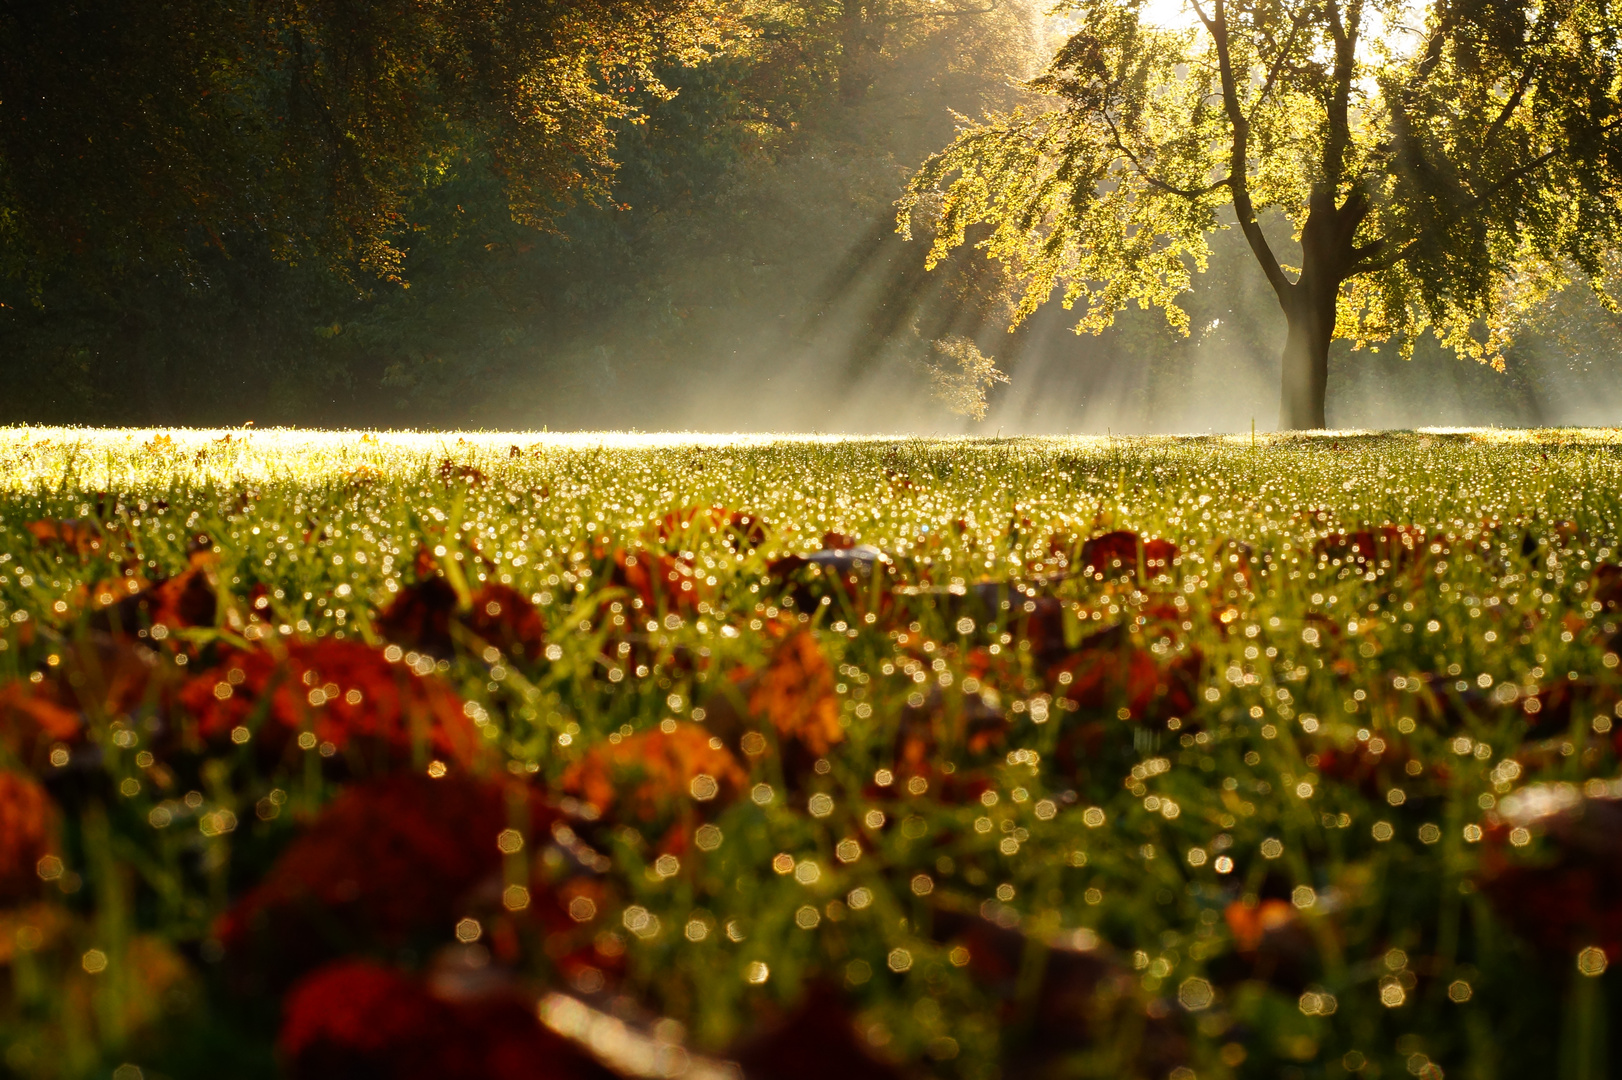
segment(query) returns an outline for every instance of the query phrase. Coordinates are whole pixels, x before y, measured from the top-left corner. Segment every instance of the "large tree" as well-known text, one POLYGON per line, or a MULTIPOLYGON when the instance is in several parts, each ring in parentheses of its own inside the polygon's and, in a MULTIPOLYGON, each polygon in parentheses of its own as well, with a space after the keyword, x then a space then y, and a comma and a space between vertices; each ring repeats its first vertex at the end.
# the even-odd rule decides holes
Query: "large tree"
POLYGON ((961 128, 957 140, 923 167, 902 203, 902 228, 921 215, 936 230, 930 260, 939 260, 977 225, 978 246, 1013 270, 1023 317, 1056 293, 1082 310, 1078 330, 1099 332, 1129 303, 1157 306, 1186 331, 1176 300, 1206 261, 1209 232, 1236 224, 1278 299, 1289 328, 1283 355, 1281 428, 1323 428, 1330 344, 1339 337, 1360 346, 1396 339, 1405 350, 1427 331, 1462 355, 1499 366, 1510 333, 1532 303, 1577 278, 1603 289, 1608 256, 1622 223, 1622 21, 1609 0, 1188 0, 1186 21, 1147 19, 1144 0, 1073 0, 1063 8, 1076 29, 1032 89, 1032 103, 961 128), (1293 252, 1263 228, 1271 210, 1293 226, 1293 252))

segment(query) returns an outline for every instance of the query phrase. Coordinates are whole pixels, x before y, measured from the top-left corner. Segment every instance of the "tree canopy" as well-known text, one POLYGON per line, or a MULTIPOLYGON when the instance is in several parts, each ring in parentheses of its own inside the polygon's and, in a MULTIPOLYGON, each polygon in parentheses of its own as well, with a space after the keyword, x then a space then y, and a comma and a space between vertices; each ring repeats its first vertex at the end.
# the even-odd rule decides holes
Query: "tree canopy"
MULTIPOLYGON (((1002 319, 963 297, 997 301, 990 288, 924 271, 908 246, 888 234, 893 201, 914 165, 951 136, 951 113, 1012 104, 1013 82, 1036 71, 1040 41, 1026 0, 696 0, 680 5, 569 4, 584 44, 560 40, 544 19, 490 26, 449 24, 458 4, 365 8, 365 34, 337 32, 338 8, 301 12, 311 26, 292 38, 270 0, 125 13, 106 3, 34 15, 0 2, 0 18, 35 18, 34 35, 0 35, 0 61, 24 90, 0 93, 0 343, 10 378, 0 418, 162 423, 491 423, 622 423, 640 401, 639 423, 710 369, 799 348, 823 358, 840 383, 903 366, 911 390, 958 362, 932 345, 954 335, 997 335, 1002 319), (490 41, 511 58, 522 44, 553 85, 550 126, 513 124, 504 98, 457 75, 490 41), (365 64, 403 64, 398 103, 320 41, 371 41, 365 64), (615 27, 641 51, 613 53, 586 29, 615 27), (502 139, 511 127, 529 155, 556 170, 526 166, 502 139), (31 99, 55 103, 52 117, 11 105, 31 99), (257 59, 216 71, 212 55, 257 59)), ((963 260, 979 281, 994 278, 980 260, 963 260)))
POLYGON ((1177 301, 1209 254, 1208 235, 1226 222, 1239 227, 1287 317, 1280 426, 1323 427, 1328 348, 1337 337, 1363 347, 1395 338, 1406 351, 1427 331, 1464 356, 1499 366, 1512 330, 1532 305, 1576 278, 1603 288, 1622 217, 1622 26, 1607 0, 1190 0, 1188 25, 1157 25, 1146 19, 1144 0, 1072 0, 1061 8, 1077 27, 1044 74, 1030 83, 1031 102, 962 126, 956 140, 918 172, 901 207, 903 229, 920 215, 936 229, 930 260, 939 260, 982 225, 975 244, 1012 271, 1022 317, 1055 295, 1082 312, 1077 330, 1098 332, 1128 303, 1157 306, 1186 331, 1177 301), (1293 227, 1294 261, 1264 227, 1272 210, 1293 227))
POLYGON ((516 220, 544 225, 571 194, 606 191, 613 172, 615 128, 634 113, 633 94, 662 91, 655 66, 703 59, 737 27, 735 13, 717 0, 443 0, 436 2, 341 0, 156 0, 152 2, 0 0, 0 270, 38 283, 67 267, 78 278, 154 271, 193 261, 205 245, 228 252, 246 237, 266 241, 279 258, 391 276, 399 269, 407 203, 450 159, 472 151, 499 177, 516 220))

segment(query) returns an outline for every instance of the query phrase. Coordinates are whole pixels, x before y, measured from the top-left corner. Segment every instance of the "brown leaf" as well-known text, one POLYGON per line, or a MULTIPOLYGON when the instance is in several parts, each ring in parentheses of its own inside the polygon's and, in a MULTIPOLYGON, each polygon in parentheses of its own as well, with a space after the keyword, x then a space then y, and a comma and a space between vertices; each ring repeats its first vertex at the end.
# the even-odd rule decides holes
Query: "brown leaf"
POLYGON ((699 776, 708 776, 715 788, 703 801, 715 800, 720 806, 734 799, 748 777, 730 751, 712 745, 710 732, 696 723, 678 723, 673 731, 654 730, 599 744, 566 771, 561 784, 562 790, 592 805, 602 816, 616 810, 618 816, 653 823, 688 810, 696 797, 694 782, 699 776))
POLYGON ((845 736, 839 722, 839 700, 834 688, 833 672, 811 632, 807 630, 792 631, 777 647, 765 668, 756 675, 747 701, 750 714, 773 724, 780 740, 797 742, 813 756, 822 757, 845 736))

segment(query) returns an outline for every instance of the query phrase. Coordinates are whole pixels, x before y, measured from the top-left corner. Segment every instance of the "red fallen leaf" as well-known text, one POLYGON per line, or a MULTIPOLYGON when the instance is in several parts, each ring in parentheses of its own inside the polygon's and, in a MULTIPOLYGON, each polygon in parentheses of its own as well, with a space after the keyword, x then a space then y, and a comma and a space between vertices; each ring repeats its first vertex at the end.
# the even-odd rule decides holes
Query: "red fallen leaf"
POLYGON ((1175 1018, 1179 1013, 1154 1000, 1145 1001, 1133 974, 1106 949, 1066 933, 1038 943, 1018 926, 1018 920, 994 922, 983 913, 976 915, 939 905, 934 910, 931 930, 937 939, 968 951, 967 969, 977 985, 993 998, 1004 1023, 1021 1025, 1025 1034, 1004 1062, 1003 1075, 1013 1077, 1064 1075, 1054 1065, 1075 1059, 1076 1052, 1114 1042, 1113 1054, 1126 1050, 1132 1058, 1119 1064, 1119 1075, 1166 1076, 1188 1060, 1188 1036, 1175 1018), (1034 945, 1043 955, 1039 986, 1031 987, 1027 981, 1034 945), (1119 1032, 1130 1023, 1142 1033, 1129 1044, 1115 1042, 1119 1032))
POLYGON ((1021 692, 1025 678, 1020 660, 1014 650, 1001 650, 995 656, 984 646, 970 649, 964 657, 963 670, 965 678, 974 678, 986 688, 994 691, 994 697, 1011 688, 1017 694, 1021 692))
POLYGON ((1622 611, 1622 566, 1613 563, 1603 562, 1596 566, 1593 575, 1591 597, 1602 605, 1604 610, 1611 612, 1622 611))
POLYGON ((852 537, 833 531, 827 531, 821 539, 821 547, 823 551, 836 550, 847 550, 857 547, 857 541, 852 537))
POLYGON ((652 823, 684 814, 693 804, 694 799, 709 793, 702 801, 717 800, 723 804, 735 798, 748 777, 730 751, 712 746, 710 732, 697 724, 679 722, 674 731, 650 730, 621 739, 618 743, 601 742, 565 772, 560 788, 594 807, 601 816, 617 808, 618 815, 652 823), (702 783, 700 777, 708 777, 714 788, 702 783))
POLYGON ((378 618, 377 627, 382 636, 393 643, 440 657, 449 657, 454 651, 450 627, 457 613, 459 598, 455 590, 442 576, 430 575, 412 585, 405 587, 378 618))
MULTIPOLYGON (((1048 668, 1065 660, 1073 651, 1068 634, 1088 630, 1087 611, 1070 607, 1077 625, 1067 632, 1067 604, 1055 597, 1033 596, 1022 599, 1016 594, 1010 601, 1009 612, 1003 619, 1011 636, 1030 643, 1029 653, 1038 667, 1048 668)), ((1174 640, 1181 636, 1183 621, 1188 617, 1172 603, 1150 600, 1144 604, 1127 607, 1129 623, 1132 612, 1141 620, 1137 633, 1141 636, 1162 634, 1174 640)), ((1095 606, 1102 609, 1107 603, 1100 599, 1095 606)), ((1108 631, 1094 631, 1094 637, 1108 631)), ((1226 627, 1218 618, 1217 627, 1226 627)))
POLYGON ((944 692, 933 686, 920 706, 907 705, 902 711, 891 758, 892 784, 884 788, 872 782, 865 788, 868 798, 883 800, 917 794, 912 782, 922 779, 933 802, 956 805, 979 802, 983 793, 995 786, 986 772, 972 764, 1000 757, 1006 747, 1009 724, 1002 706, 992 707, 981 694, 965 694, 959 699, 944 692), (943 768, 943 746, 953 746, 953 757, 958 764, 950 771, 943 768))
POLYGON ((66 706, 58 696, 59 686, 54 682, 38 685, 18 680, 0 686, 0 741, 14 759, 36 767, 43 766, 52 743, 77 741, 83 734, 85 724, 77 711, 66 706))
POLYGON ((1242 953, 1256 953, 1268 936, 1298 924, 1298 911, 1290 902, 1277 899, 1265 899, 1254 905, 1235 900, 1224 909, 1224 918, 1234 939, 1236 948, 1242 953))
POLYGON ((1156 537, 1144 543, 1144 560, 1146 568, 1150 571, 1152 576, 1155 571, 1163 571, 1171 566, 1180 553, 1178 547, 1170 541, 1156 537))
POLYGON ((666 554, 616 549, 612 554, 608 574, 610 583, 634 593, 649 612, 671 612, 685 614, 695 611, 701 597, 700 586, 704 579, 689 563, 666 554))
POLYGON ((1338 639, 1342 637, 1345 631, 1342 623, 1331 617, 1315 611, 1308 611, 1304 617, 1303 622, 1316 629, 1324 636, 1329 639, 1338 639))
POLYGON ((1324 560, 1340 559, 1344 564, 1372 565, 1401 569, 1420 565, 1428 560, 1429 539, 1423 530, 1412 526, 1383 526, 1350 534, 1333 533, 1318 542, 1315 549, 1317 556, 1324 560))
POLYGON ((1211 578, 1214 596, 1220 596, 1222 589, 1230 584, 1249 589, 1253 578, 1252 564, 1255 553, 1250 544, 1230 539, 1223 539, 1217 543, 1210 554, 1211 578))
POLYGON ((93 523, 76 519, 42 519, 25 523, 24 527, 41 547, 63 549, 82 556, 88 556, 100 552, 106 544, 102 530, 93 523))
POLYGON ((193 568, 152 588, 145 597, 152 624, 162 624, 174 627, 209 627, 215 624, 218 603, 212 580, 212 570, 202 567, 193 568))
POLYGON ((341 751, 352 747, 379 752, 392 764, 434 755, 466 766, 478 755, 478 732, 456 694, 435 676, 419 676, 404 664, 390 663, 380 651, 358 642, 325 640, 295 641, 250 650, 226 649, 215 666, 195 675, 180 692, 179 701, 198 722, 198 734, 207 739, 224 738, 269 706, 256 734, 270 756, 280 757, 295 736, 308 730, 318 742, 331 742, 341 751))
POLYGON ((1585 947, 1598 946, 1612 959, 1622 956, 1622 799, 1586 797, 1570 784, 1538 784, 1527 787, 1504 799, 1485 827, 1479 884, 1501 918, 1529 941, 1555 955, 1569 958, 1585 947), (1521 855, 1510 842, 1511 832, 1522 827, 1545 837, 1532 854, 1521 855))
POLYGON ((856 1036, 854 1019, 839 995, 825 987, 812 987, 792 1013, 771 1026, 770 1031, 744 1044, 733 1054, 749 1080, 824 1080, 832 1076, 844 1080, 900 1080, 905 1075, 892 1065, 877 1060, 856 1036))
MULTIPOLYGON (((413 1043, 432 1027, 442 1008, 419 987, 397 971, 366 961, 347 961, 317 971, 294 987, 284 1003, 284 1019, 277 1047, 298 1076, 348 1075, 364 1067, 367 1057, 379 1057, 413 1043)), ((371 1071, 393 1076, 395 1069, 377 1070, 375 1063, 371 1071)), ((414 1062, 401 1062, 409 1069, 414 1062)))
POLYGON ((1275 898, 1266 898, 1253 905, 1240 900, 1231 903, 1224 909, 1224 918, 1234 939, 1238 959, 1245 966, 1238 972, 1215 969, 1212 974, 1222 981, 1236 975, 1295 990, 1305 989, 1318 965, 1318 945, 1293 903, 1275 898))
POLYGON ((621 979, 625 965, 623 945, 612 935, 600 935, 601 919, 613 913, 618 897, 603 878, 579 876, 532 891, 530 906, 522 912, 487 921, 487 941, 497 959, 510 964, 518 960, 521 952, 520 919, 533 924, 544 934, 544 949, 554 971, 573 985, 611 985, 621 979))
POLYGON ((900 779, 922 776, 930 780, 932 789, 977 799, 986 781, 960 768, 950 774, 939 774, 942 745, 954 746, 968 761, 998 754, 1004 749, 1009 728, 1007 717, 1002 709, 991 707, 980 694, 964 694, 960 705, 953 702, 937 687, 930 692, 922 706, 903 708, 897 735, 893 770, 900 779), (940 785, 933 782, 938 773, 942 779, 940 785))
POLYGON ((217 622, 218 605, 212 556, 194 556, 192 567, 180 574, 121 599, 99 613, 95 623, 102 628, 128 632, 141 628, 160 625, 171 628, 213 627, 217 622))
POLYGON ((753 548, 764 542, 766 535, 764 525, 757 516, 716 505, 705 508, 693 507, 671 512, 661 520, 655 534, 661 544, 695 534, 721 535, 739 550, 753 548))
POLYGON ((0 770, 0 902, 13 903, 27 899, 38 892, 41 880, 38 870, 39 861, 54 849, 55 807, 42 786, 30 777, 14 771, 0 770))
POLYGON ((973 593, 987 611, 994 613, 996 620, 1002 623, 1015 641, 1029 641, 1029 651, 1038 666, 1052 664, 1067 653, 1064 602, 1050 596, 1030 596, 997 584, 984 583, 974 586, 973 593))
POLYGON ((1044 549, 1045 556, 1047 561, 1063 564, 1068 564, 1074 556, 1078 554, 1077 542, 1071 534, 1065 531, 1059 531, 1050 535, 1044 549))
POLYGON ((436 994, 431 984, 370 961, 349 959, 315 971, 292 988, 285 1001, 278 1048, 294 1080, 350 1080, 373 1077, 395 1080, 609 1080, 613 1076, 572 1044, 541 1025, 526 1000, 508 990, 455 1001, 436 994))
POLYGON ((151 588, 152 583, 138 574, 129 572, 124 575, 103 580, 88 586, 80 585, 74 592, 74 605, 80 607, 89 606, 97 610, 106 608, 135 596, 151 588))
MULTIPOLYGON (((1524 714, 1528 738, 1541 738, 1569 729, 1574 710, 1580 709, 1610 712, 1618 700, 1617 689, 1605 682, 1587 678, 1572 680, 1561 679, 1527 694, 1509 682, 1492 691, 1481 687, 1475 682, 1440 673, 1426 673, 1410 679, 1410 689, 1417 683, 1418 693, 1412 701, 1430 727, 1448 729, 1477 718, 1501 718, 1506 711, 1524 714), (1507 700, 1499 695, 1506 689, 1510 690, 1507 700)), ((1355 673, 1349 669, 1342 676, 1350 679, 1355 673)))
MULTIPOLYGON (((904 706, 896 736, 892 770, 901 782, 913 777, 924 777, 939 801, 952 802, 978 799, 988 783, 973 770, 959 767, 949 774, 940 770, 944 746, 953 747, 954 761, 969 762, 1001 754, 1006 749, 1009 721, 1004 695, 1013 700, 1024 696, 1041 685, 1023 675, 1016 653, 1005 651, 994 657, 986 648, 976 648, 963 657, 963 686, 976 686, 973 691, 950 692, 932 684, 921 706, 904 706)), ((875 786, 868 793, 876 798, 886 795, 875 786)))
MULTIPOLYGON (((914 762, 904 758, 897 761, 894 784, 885 790, 874 783, 867 784, 863 793, 872 800, 903 800, 912 796, 911 782, 920 778, 925 781, 929 799, 936 804, 956 806, 979 804, 985 792, 997 788, 995 776, 988 771, 959 768, 949 773, 939 767, 938 761, 914 762)), ((908 747, 903 743, 903 753, 908 747)))
MULTIPOLYGON (((1186 609, 1179 608, 1175 602, 1156 599, 1151 599, 1138 607, 1138 614, 1142 620, 1140 634, 1162 633, 1175 640, 1183 629, 1183 623, 1189 619, 1186 609)), ((1225 626, 1218 617, 1212 621, 1219 627, 1225 626)))
POLYGON ((128 636, 108 634, 92 634, 64 650, 57 677, 59 687, 63 679, 70 684, 58 692, 62 704, 76 703, 82 711, 113 717, 134 713, 143 709, 162 711, 169 707, 182 672, 145 643, 128 636))
POLYGON ((813 757, 822 757, 845 736, 839 722, 839 700, 835 690, 833 673, 815 638, 808 630, 793 631, 778 644, 765 668, 755 675, 748 693, 748 708, 751 716, 771 722, 780 741, 797 744, 813 757))
POLYGON ((1139 560, 1141 552, 1143 570, 1151 577, 1167 570, 1180 553, 1178 547, 1170 541, 1156 538, 1145 541, 1136 533, 1128 530, 1117 530, 1089 540, 1083 544, 1078 560, 1083 573, 1105 577, 1117 570, 1128 572, 1135 577, 1139 574, 1139 560))
POLYGON ((346 787, 281 855, 264 878, 221 919, 216 933, 232 950, 257 949, 274 976, 300 971, 325 958, 358 949, 402 947, 422 935, 445 935, 467 911, 468 895, 487 881, 499 886, 503 857, 497 841, 504 829, 518 826, 528 839, 545 836, 555 816, 529 790, 475 779, 404 774, 346 787))
POLYGON ((1072 703, 1076 710, 1098 711, 1125 706, 1134 720, 1163 721, 1172 716, 1184 717, 1194 710, 1203 655, 1193 648, 1163 662, 1138 643, 1123 624, 1100 632, 1084 640, 1080 648, 1051 669, 1048 676, 1060 686, 1058 695, 1072 703))
POLYGON ((486 483, 487 478, 486 474, 476 466, 459 464, 448 458, 443 460, 438 469, 439 478, 448 485, 453 480, 461 480, 473 485, 486 483))
POLYGON ((1371 751, 1368 743, 1355 742, 1345 747, 1331 747, 1318 751, 1316 769, 1321 777, 1357 788, 1370 798, 1383 798, 1386 791, 1406 779, 1402 769, 1411 757, 1402 745, 1392 745, 1388 740, 1382 739, 1387 745, 1378 755, 1371 751))
POLYGON ((466 622, 470 630, 481 640, 509 655, 536 660, 544 653, 546 642, 546 628, 539 611, 526 596, 506 585, 491 582, 473 594, 466 622))
POLYGON ((1130 569, 1135 575, 1137 564, 1140 538, 1137 533, 1126 530, 1117 530, 1088 540, 1083 544, 1079 560, 1085 572, 1102 574, 1114 568, 1130 569))
POLYGON ((450 657, 455 651, 452 626, 457 623, 482 641, 510 655, 534 659, 543 653, 546 640, 544 623, 530 599, 508 586, 491 583, 472 595, 467 612, 460 609, 458 594, 443 577, 431 574, 400 592, 376 623, 381 634, 393 643, 438 657, 450 657))
POLYGON ((19 762, 36 770, 45 768, 48 754, 53 743, 76 743, 83 738, 87 716, 106 721, 145 711, 162 713, 171 705, 179 670, 146 645, 128 636, 92 633, 58 649, 59 664, 44 671, 40 682, 18 680, 0 685, 0 744, 19 762))
POLYGON ((792 554, 775 560, 766 567, 770 581, 782 590, 782 605, 806 612, 814 611, 825 599, 836 605, 835 609, 854 618, 870 615, 883 620, 896 608, 896 595, 888 585, 888 576, 892 571, 892 558, 874 547, 831 547, 808 555, 792 554))

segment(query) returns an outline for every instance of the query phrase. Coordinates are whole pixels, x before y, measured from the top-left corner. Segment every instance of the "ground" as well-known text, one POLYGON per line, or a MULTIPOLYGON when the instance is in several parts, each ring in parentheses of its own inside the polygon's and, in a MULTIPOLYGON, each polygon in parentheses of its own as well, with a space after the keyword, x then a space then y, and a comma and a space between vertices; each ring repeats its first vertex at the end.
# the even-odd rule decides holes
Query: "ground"
POLYGON ((652 1075, 1037 1077, 1434 1076, 1603 1075, 1609 963, 1622 947, 1622 786, 1616 764, 1620 431, 1490 431, 1168 439, 881 440, 698 436, 132 431, 0 429, 0 959, 13 974, 0 1016, 7 1068, 26 1077, 237 1075, 652 1075))

